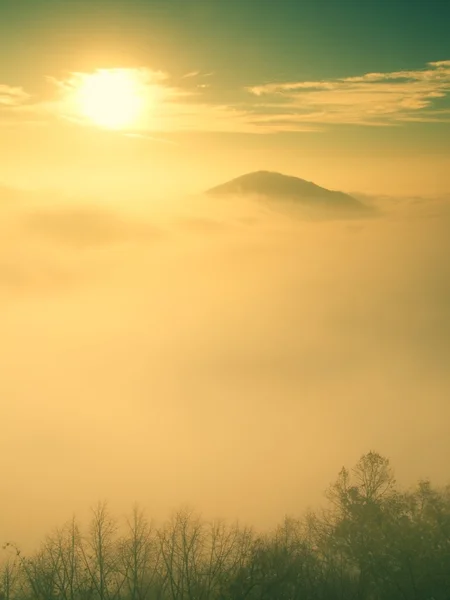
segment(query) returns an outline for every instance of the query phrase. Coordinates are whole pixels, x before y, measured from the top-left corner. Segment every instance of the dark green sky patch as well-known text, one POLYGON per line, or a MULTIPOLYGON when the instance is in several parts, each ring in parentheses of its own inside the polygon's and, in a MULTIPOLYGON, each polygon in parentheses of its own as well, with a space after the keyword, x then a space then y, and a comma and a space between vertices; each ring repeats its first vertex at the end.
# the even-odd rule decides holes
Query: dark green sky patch
POLYGON ((218 70, 224 80, 236 85, 257 83, 266 78, 329 78, 374 71, 391 71, 421 67, 428 61, 444 59, 450 54, 450 44, 446 30, 450 17, 450 6, 440 0, 417 1, 398 0, 394 2, 317 0, 313 2, 282 0, 275 2, 264 0, 195 0, 187 1, 137 0, 118 1, 108 0, 19 0, 2 2, 0 9, 0 72, 30 77, 64 68, 75 69, 99 60, 106 66, 107 61, 143 63, 172 71, 187 69, 218 70), (10 65, 14 57, 15 70, 10 65))

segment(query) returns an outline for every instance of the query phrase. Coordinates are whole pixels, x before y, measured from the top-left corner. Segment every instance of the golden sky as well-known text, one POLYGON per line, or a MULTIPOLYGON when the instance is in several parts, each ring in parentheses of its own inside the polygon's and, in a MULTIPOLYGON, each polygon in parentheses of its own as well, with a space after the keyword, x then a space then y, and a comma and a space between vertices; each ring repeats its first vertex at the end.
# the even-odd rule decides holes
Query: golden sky
POLYGON ((30 94, 23 86, 0 85, 0 109, 2 180, 13 185, 57 188, 66 192, 90 192, 96 180, 111 181, 111 172, 125 187, 139 181, 150 190, 171 193, 195 192, 245 172, 265 168, 294 174, 331 188, 381 194, 441 194, 449 192, 448 171, 449 160, 448 135, 450 109, 434 106, 447 97, 450 86, 450 61, 439 61, 422 65, 420 69, 389 72, 371 72, 324 80, 279 82, 246 87, 230 91, 233 98, 221 102, 217 91, 211 91, 216 84, 216 73, 188 72, 177 81, 168 73, 143 67, 98 69, 86 72, 72 72, 61 78, 49 75, 44 78, 49 95, 42 97, 30 94), (167 172, 178 173, 175 178, 167 178, 167 172))

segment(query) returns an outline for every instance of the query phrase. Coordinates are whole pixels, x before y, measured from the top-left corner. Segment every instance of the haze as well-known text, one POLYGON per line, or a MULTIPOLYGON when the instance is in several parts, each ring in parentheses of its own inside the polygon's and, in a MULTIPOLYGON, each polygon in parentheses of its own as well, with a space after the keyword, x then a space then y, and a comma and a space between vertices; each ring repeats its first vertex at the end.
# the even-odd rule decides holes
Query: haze
POLYGON ((397 32, 391 42, 380 13, 361 53, 354 48, 362 41, 358 27, 367 17, 344 5, 340 36, 327 30, 316 10, 280 0, 258 17, 251 2, 230 3, 229 12, 217 3, 192 2, 192 14, 175 1, 173 9, 129 0, 126 11, 111 1, 90 15, 89 3, 82 1, 75 19, 69 4, 37 1, 1 4, 0 14, 0 357, 2 537, 32 547, 52 528, 105 498, 120 515, 137 501, 158 519, 187 503, 206 515, 238 520, 264 529, 323 500, 323 491, 344 464, 351 464, 372 448, 391 458, 399 480, 408 485, 423 477, 447 483, 450 446, 450 236, 449 122, 450 54, 439 33, 445 19, 411 5, 411 31, 398 31, 402 0, 387 25, 397 32), (251 197, 211 198, 201 192, 259 168, 294 175, 327 188, 346 192, 376 208, 376 217, 311 220, 251 197), (115 68, 129 69, 151 87, 152 108, 135 125, 105 128, 75 113, 66 96, 82 73, 115 68), (411 46, 411 36, 426 19, 427 52, 411 46), (355 35, 332 57, 323 51, 324 39, 335 49, 347 30, 355 35), (160 19, 147 48, 141 19, 160 19), (302 22, 306 37, 298 50, 290 21, 302 22), (214 37, 218 21, 236 33, 214 37), (248 47, 248 64, 238 60, 248 47))

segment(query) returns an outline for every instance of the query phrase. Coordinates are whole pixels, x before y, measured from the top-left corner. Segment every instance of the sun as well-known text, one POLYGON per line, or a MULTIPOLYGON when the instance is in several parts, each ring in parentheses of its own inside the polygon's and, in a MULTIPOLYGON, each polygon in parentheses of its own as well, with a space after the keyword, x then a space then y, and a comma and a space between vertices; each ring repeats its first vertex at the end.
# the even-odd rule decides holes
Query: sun
POLYGON ((141 83, 133 71, 125 69, 102 69, 86 75, 77 83, 76 96, 77 111, 96 125, 108 129, 125 129, 137 124, 144 107, 144 96, 141 83))

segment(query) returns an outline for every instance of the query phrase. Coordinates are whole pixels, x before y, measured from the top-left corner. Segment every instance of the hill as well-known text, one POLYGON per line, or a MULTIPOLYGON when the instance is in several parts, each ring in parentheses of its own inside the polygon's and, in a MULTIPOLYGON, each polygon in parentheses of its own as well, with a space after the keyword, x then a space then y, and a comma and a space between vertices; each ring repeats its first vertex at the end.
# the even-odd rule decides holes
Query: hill
POLYGON ((322 213, 337 215, 346 215, 366 213, 371 210, 366 204, 347 194, 339 191, 332 191, 300 178, 269 171, 258 171, 244 175, 208 190, 206 194, 212 196, 239 196, 254 197, 271 202, 289 202, 291 207, 306 209, 310 215, 322 213))

